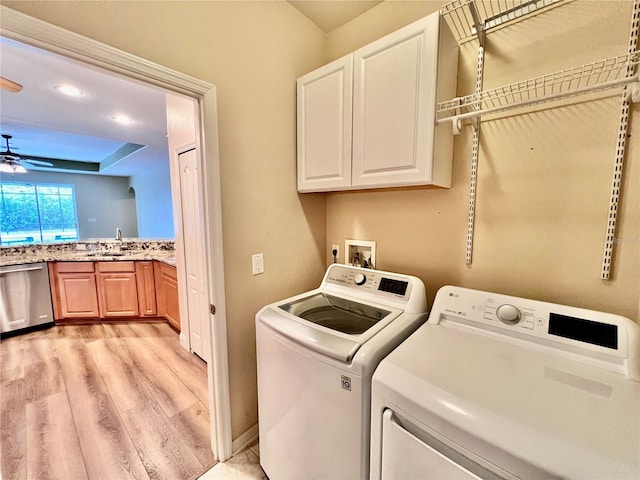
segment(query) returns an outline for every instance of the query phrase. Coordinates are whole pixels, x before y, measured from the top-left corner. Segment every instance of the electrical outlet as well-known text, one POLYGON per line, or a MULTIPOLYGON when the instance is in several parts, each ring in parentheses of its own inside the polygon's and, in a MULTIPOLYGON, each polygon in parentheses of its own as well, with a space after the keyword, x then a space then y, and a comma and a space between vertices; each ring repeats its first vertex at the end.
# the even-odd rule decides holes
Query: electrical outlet
POLYGON ((333 244, 332 246, 332 250, 331 254, 333 255, 333 251, 335 250, 336 251, 335 258, 337 261, 340 257, 340 246, 336 244, 333 244))
POLYGON ((264 273, 264 266, 263 253, 260 253, 252 255, 252 275, 256 275, 264 273))

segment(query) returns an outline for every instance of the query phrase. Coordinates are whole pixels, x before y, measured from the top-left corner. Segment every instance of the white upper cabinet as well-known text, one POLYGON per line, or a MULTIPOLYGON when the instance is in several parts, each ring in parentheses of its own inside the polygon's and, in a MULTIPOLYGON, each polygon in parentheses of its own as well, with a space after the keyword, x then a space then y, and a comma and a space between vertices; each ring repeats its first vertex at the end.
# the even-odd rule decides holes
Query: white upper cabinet
POLYGON ((450 186, 453 149, 453 136, 451 126, 435 126, 436 102, 456 96, 458 45, 438 12, 409 25, 299 79, 298 84, 298 190, 302 192, 422 185, 450 186), (352 86, 341 83, 351 77, 350 65, 354 64, 352 86), (309 85, 315 85, 312 94, 309 85))
POLYGON ((351 184, 352 84, 352 53, 297 79, 297 134, 298 190, 304 192, 338 190, 349 188, 351 184))

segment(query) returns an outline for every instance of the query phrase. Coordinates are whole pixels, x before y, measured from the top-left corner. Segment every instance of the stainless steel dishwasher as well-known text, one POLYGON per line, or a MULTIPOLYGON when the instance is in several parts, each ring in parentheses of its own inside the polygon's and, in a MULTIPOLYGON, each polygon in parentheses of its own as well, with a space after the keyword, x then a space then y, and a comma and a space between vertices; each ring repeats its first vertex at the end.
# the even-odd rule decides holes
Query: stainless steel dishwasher
POLYGON ((0 267, 0 338, 51 326, 54 322, 49 277, 47 266, 45 262, 5 266, 0 267))

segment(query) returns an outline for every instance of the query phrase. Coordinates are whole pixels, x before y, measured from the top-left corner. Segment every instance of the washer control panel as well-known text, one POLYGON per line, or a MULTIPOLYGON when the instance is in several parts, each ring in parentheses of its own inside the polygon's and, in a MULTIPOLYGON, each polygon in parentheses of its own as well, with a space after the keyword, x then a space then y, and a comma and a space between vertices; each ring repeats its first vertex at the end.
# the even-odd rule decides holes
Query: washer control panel
POLYGON ((390 295, 401 298, 407 298, 410 293, 411 277, 374 270, 365 269, 334 264, 328 271, 325 277, 325 283, 353 288, 375 294, 390 295))
POLYGON ((450 322, 457 323, 463 328, 467 327, 503 335, 506 340, 510 337, 533 342, 568 352, 585 351, 590 356, 605 354, 616 359, 614 363, 620 366, 620 359, 633 358, 628 364, 630 368, 636 368, 640 373, 640 358, 635 352, 640 342, 640 328, 631 319, 612 314, 511 296, 462 288, 453 286, 444 286, 437 292, 428 323, 435 324, 450 322))

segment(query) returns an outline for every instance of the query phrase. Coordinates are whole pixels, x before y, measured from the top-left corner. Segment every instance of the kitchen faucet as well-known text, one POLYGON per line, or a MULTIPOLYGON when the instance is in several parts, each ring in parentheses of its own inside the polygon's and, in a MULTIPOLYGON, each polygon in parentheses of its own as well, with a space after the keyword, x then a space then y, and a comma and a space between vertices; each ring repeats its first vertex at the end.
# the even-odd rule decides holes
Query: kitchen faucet
POLYGON ((116 227, 116 240, 122 242, 122 232, 120 227, 116 227))

